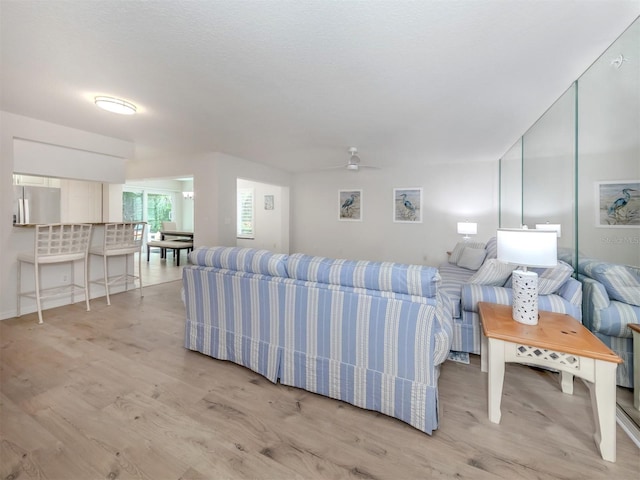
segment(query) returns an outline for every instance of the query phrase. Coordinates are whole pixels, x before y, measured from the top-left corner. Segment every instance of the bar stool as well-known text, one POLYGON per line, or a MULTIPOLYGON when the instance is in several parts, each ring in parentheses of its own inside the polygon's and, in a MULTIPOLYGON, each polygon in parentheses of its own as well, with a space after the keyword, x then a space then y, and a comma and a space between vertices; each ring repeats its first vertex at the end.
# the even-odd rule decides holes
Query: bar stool
POLYGON ((21 316, 21 297, 35 298, 37 307, 39 324, 43 323, 42 315, 41 300, 71 293, 71 302, 75 304, 75 293, 79 293, 80 289, 84 291, 87 310, 90 312, 88 282, 88 251, 91 235, 92 226, 88 224, 45 224, 47 225, 36 225, 34 253, 18 253, 18 262, 17 279, 18 283, 17 304, 17 317, 21 316), (71 283, 67 285, 41 289, 40 272, 42 265, 60 264, 58 263, 71 263, 71 283), (22 292, 22 263, 34 264, 35 291, 22 292), (84 284, 80 285, 75 283, 75 261, 83 261, 84 284))
POLYGON ((127 222, 123 223, 109 223, 104 225, 104 238, 102 244, 93 246, 89 250, 89 254, 103 257, 103 268, 104 276, 103 280, 96 280, 89 282, 104 285, 106 293, 107 303, 110 306, 110 295, 109 288, 114 285, 124 283, 125 287, 125 291, 128 290, 128 283, 131 278, 135 284, 135 279, 139 281, 140 296, 143 297, 142 287, 141 264, 141 250, 146 222, 127 222), (110 278, 108 270, 108 257, 125 256, 125 268, 124 273, 110 278), (138 253, 138 274, 129 274, 129 256, 138 253))

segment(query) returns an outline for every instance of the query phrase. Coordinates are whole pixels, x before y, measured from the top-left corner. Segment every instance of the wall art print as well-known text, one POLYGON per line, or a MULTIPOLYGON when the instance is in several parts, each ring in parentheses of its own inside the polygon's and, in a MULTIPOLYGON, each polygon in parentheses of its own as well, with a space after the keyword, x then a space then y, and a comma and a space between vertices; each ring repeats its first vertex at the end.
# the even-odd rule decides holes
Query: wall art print
POLYGON ((339 190, 339 197, 338 201, 339 209, 339 220, 344 221, 362 221, 362 190, 358 189, 354 189, 350 190, 339 190))
POLYGON ((274 195, 264 195, 264 209, 267 210, 274 210, 275 206, 274 199, 274 195))
POLYGON ((636 228, 640 227, 640 180, 633 180, 631 181, 604 181, 596 182, 595 194, 597 203, 596 222, 596 227, 623 228, 636 228))
POLYGON ((393 221, 401 223, 422 223, 422 188, 415 187, 417 188, 393 188, 393 221))

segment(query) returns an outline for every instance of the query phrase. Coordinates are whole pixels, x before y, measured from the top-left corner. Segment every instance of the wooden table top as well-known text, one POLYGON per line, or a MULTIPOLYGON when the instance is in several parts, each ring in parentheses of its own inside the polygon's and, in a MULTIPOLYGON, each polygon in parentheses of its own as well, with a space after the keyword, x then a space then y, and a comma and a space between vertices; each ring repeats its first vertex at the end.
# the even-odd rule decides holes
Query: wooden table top
POLYGON ((617 363, 622 363, 622 359, 619 357, 578 321, 569 315, 543 311, 539 311, 539 321, 537 325, 526 325, 512 319, 512 306, 481 302, 479 302, 479 312, 483 330, 485 336, 514 343, 520 343, 541 348, 617 363))
POLYGON ((630 329, 638 333, 640 333, 640 324, 637 324, 629 323, 628 326, 630 329))

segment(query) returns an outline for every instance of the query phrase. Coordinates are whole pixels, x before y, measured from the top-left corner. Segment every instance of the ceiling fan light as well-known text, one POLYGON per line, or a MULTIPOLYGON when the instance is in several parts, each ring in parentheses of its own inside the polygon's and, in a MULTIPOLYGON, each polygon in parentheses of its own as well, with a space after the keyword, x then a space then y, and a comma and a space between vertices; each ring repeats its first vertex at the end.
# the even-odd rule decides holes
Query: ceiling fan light
POLYGON ((126 115, 134 115, 137 111, 137 107, 133 104, 124 100, 112 97, 104 96, 96 96, 94 100, 96 105, 97 106, 103 109, 114 113, 126 115))
POLYGON ((347 169, 349 170, 356 171, 358 170, 358 165, 356 164, 350 163, 347 165, 347 169))

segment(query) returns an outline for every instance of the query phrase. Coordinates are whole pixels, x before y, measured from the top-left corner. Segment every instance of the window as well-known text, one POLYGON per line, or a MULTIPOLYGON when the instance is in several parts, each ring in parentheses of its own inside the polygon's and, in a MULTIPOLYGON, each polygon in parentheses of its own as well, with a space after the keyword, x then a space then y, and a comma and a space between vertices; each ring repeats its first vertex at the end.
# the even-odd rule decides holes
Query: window
POLYGON ((143 193, 141 192, 123 191, 123 221, 127 222, 138 221, 143 221, 143 193))
POLYGON ((238 188, 237 193, 237 238, 253 239, 255 238, 254 223, 254 189, 248 188, 238 188))
POLYGON ((147 221, 149 225, 149 231, 154 233, 161 230, 163 220, 164 221, 172 221, 172 200, 171 195, 154 193, 147 193, 147 221))
POLYGON ((153 238, 157 232, 161 229, 163 221, 174 221, 174 200, 175 192, 155 190, 151 192, 138 188, 132 188, 130 187, 123 191, 123 221, 147 221, 147 232, 148 238, 153 238))

